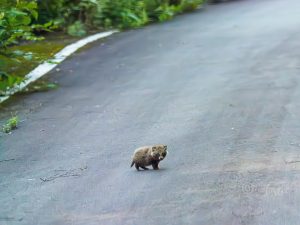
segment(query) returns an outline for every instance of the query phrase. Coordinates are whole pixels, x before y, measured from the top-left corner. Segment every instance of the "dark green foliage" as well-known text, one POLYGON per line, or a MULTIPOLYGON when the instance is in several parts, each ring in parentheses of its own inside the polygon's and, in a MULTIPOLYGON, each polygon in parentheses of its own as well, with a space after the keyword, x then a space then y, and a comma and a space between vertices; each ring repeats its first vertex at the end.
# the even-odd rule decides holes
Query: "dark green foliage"
POLYGON ((179 13, 197 8, 204 0, 0 0, 0 48, 16 42, 18 39, 33 40, 37 40, 41 38, 35 36, 35 31, 48 30, 54 27, 59 26, 72 35, 81 36, 86 34, 88 29, 95 29, 111 27, 126 28, 142 26, 150 21, 163 21, 171 18, 175 15, 179 13))
POLYGON ((13 87, 14 84, 19 83, 22 81, 22 78, 14 76, 12 76, 8 74, 3 71, 0 71, 0 96, 2 96, 6 94, 7 87, 8 88, 13 87))
POLYGON ((203 0, 38 0, 39 23, 44 23, 51 19, 62 26, 67 28, 68 33, 79 36, 90 29, 95 29, 112 27, 123 28, 139 27, 151 21, 163 21, 171 18, 177 14, 185 11, 194 9, 203 3, 203 0), (70 30, 75 31, 75 32, 70 32, 70 30), (78 34, 75 34, 77 29, 78 34))
POLYGON ((101 13, 101 18, 104 23, 104 26, 110 26, 122 28, 138 27, 143 25, 147 23, 148 21, 148 17, 147 15, 144 1, 140 0, 128 0, 124 1, 116 0, 106 0, 102 6, 103 7, 101 13))
POLYGON ((18 39, 33 40, 38 39, 33 33, 32 21, 37 19, 38 15, 37 10, 37 5, 35 1, 29 1, 31 2, 23 1, 11 1, 1 0, 3 1, 0 6, 0 50, 1 50, 10 44, 15 43, 18 39))

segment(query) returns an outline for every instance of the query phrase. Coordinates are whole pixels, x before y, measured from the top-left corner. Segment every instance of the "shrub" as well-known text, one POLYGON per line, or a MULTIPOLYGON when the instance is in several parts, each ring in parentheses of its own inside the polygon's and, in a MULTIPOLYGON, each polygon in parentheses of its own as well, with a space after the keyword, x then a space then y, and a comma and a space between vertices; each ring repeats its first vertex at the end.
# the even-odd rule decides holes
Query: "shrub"
POLYGON ((104 0, 102 6, 101 16, 104 26, 111 26, 121 28, 126 28, 142 26, 148 22, 148 16, 146 10, 144 1, 140 0, 113 0, 104 0))
POLYGON ((91 29, 102 27, 107 28, 107 27, 128 28, 141 26, 151 21, 162 21, 170 19, 176 14, 181 12, 196 9, 204 0, 47 0, 49 1, 40 0, 38 1, 39 11, 39 22, 44 23, 50 20, 55 20, 57 24, 60 24, 65 27, 72 26, 71 30, 75 27, 79 27, 79 23, 76 21, 80 21, 80 28, 91 29))
MULTIPOLYGON (((35 1, 31 1, 29 2, 20 0, 18 1, 2 0, 0 7, 0 56, 10 58, 15 56, 6 52, 7 46, 17 43, 19 39, 30 40, 39 40, 42 38, 34 36, 34 26, 30 26, 33 20, 37 19, 37 5, 35 1)), ((1 67, 3 67, 4 62, 0 62, 0 95, 4 95, 7 89, 8 88, 21 81, 21 79, 17 77, 12 76, 1 70, 1 67)))
POLYGON ((77 21, 73 24, 69 26, 68 25, 67 31, 69 35, 76 36, 82 36, 86 35, 87 32, 85 26, 82 22, 78 20, 79 21, 77 21))
POLYGON ((12 43, 16 43, 18 39, 33 40, 41 39, 36 37, 33 33, 34 27, 31 26, 32 21, 38 17, 37 9, 37 5, 35 1, 30 1, 30 2, 19 0, 21 1, 15 1, 1 0, 3 1, 0 6, 0 51, 7 46, 12 43))

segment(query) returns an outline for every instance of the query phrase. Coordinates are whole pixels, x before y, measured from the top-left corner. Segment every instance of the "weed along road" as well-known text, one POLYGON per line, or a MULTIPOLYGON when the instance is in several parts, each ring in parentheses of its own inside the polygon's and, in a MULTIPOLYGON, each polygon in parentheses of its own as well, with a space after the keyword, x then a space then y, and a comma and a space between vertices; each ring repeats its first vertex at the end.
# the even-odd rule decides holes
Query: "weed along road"
POLYGON ((60 71, 53 71, 48 75, 49 79, 58 81, 59 89, 46 92, 35 93, 10 100, 0 114, 17 110, 22 121, 19 128, 10 135, 1 135, 0 168, 0 225, 139 225, 221 225, 298 225, 300 220, 300 123, 299 119, 300 113, 300 2, 296 0, 241 0, 213 5, 189 14, 182 15, 169 22, 151 25, 144 28, 119 33, 78 52, 59 66, 60 71), (169 153, 160 164, 160 170, 137 171, 130 167, 132 154, 136 147, 158 143, 167 144, 169 153))

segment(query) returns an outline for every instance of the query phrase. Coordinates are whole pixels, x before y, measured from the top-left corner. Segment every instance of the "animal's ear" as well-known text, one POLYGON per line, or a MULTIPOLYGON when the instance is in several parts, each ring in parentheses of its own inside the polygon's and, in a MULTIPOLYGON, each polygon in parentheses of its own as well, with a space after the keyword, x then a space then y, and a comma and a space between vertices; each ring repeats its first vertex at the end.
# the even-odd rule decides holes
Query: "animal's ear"
POLYGON ((167 145, 164 145, 164 149, 167 150, 167 145))
POLYGON ((154 151, 158 148, 155 146, 153 146, 152 149, 154 151))

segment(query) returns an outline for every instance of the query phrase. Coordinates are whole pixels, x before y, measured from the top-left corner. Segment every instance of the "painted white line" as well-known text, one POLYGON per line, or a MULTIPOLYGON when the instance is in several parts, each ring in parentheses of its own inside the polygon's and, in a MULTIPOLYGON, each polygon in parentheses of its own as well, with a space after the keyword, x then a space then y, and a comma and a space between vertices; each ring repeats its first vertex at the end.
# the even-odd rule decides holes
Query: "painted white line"
POLYGON ((22 90, 30 84, 40 78, 46 74, 54 68, 69 56, 75 52, 80 48, 90 43, 100 39, 111 35, 114 33, 118 32, 117 30, 114 30, 110 31, 104 32, 89 36, 65 47, 54 56, 54 58, 47 61, 41 64, 25 76, 25 79, 19 84, 8 90, 8 95, 6 96, 0 97, 0 103, 4 102, 6 100, 12 95, 22 90))

